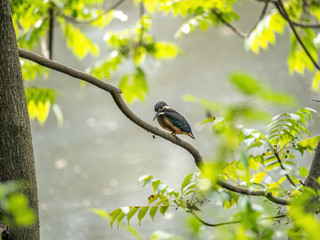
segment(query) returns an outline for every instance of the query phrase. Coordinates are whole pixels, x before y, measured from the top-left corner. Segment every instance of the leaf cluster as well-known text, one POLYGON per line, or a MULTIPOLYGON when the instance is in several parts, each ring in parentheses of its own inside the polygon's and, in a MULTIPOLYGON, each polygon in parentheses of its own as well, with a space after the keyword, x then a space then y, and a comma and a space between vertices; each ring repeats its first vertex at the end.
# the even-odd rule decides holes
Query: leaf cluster
POLYGON ((158 179, 150 175, 140 176, 139 181, 143 183, 143 187, 150 184, 153 190, 153 194, 148 197, 148 205, 142 206, 126 206, 116 209, 109 214, 105 211, 100 209, 95 209, 94 212, 99 215, 107 219, 112 227, 115 222, 117 222, 117 227, 126 218, 128 225, 135 214, 140 224, 148 212, 151 219, 154 220, 155 216, 158 212, 163 215, 168 212, 170 207, 177 209, 179 208, 184 210, 188 212, 199 211, 199 205, 203 204, 203 200, 199 199, 196 189, 198 188, 196 187, 198 180, 198 174, 190 174, 185 177, 181 187, 180 191, 176 191, 172 188, 169 187, 158 179))
POLYGON ((40 124, 44 124, 49 114, 51 105, 53 105, 53 110, 58 121, 58 125, 61 126, 63 121, 63 117, 60 109, 58 105, 56 103, 55 105, 56 94, 57 94, 55 90, 46 88, 40 88, 30 87, 25 89, 27 103, 29 115, 31 119, 37 119, 40 124))
POLYGON ((111 52, 109 56, 106 60, 99 62, 93 67, 90 68, 86 71, 94 76, 101 79, 105 77, 110 78, 112 71, 116 71, 120 64, 128 61, 132 63, 135 69, 135 73, 129 73, 124 75, 120 80, 119 87, 122 91, 124 97, 127 102, 131 103, 136 99, 145 100, 148 92, 148 87, 144 70, 143 65, 147 58, 149 56, 154 59, 162 60, 175 58, 180 51, 179 47, 175 44, 163 41, 156 41, 155 37, 151 35, 150 31, 152 26, 152 19, 147 15, 143 15, 139 20, 133 29, 126 29, 119 32, 111 32, 109 31, 105 34, 104 39, 111 52))

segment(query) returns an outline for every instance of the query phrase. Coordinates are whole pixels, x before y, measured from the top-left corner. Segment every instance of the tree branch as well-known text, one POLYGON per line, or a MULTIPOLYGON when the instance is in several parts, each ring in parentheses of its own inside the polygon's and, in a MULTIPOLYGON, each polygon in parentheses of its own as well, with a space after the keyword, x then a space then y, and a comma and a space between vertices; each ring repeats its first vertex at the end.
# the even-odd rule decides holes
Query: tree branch
POLYGON ((112 85, 102 81, 90 75, 57 62, 52 60, 47 59, 39 55, 29 51, 19 48, 19 56, 23 58, 27 59, 49 68, 63 73, 73 77, 79 79, 83 80, 93 85, 110 93, 118 107, 123 113, 127 117, 134 123, 146 130, 167 140, 187 150, 194 158, 196 165, 200 168, 203 163, 202 158, 199 152, 192 145, 169 133, 161 130, 145 122, 133 113, 128 107, 122 98, 120 89, 112 85))
MULTIPOLYGON (((238 220, 226 222, 217 223, 215 224, 209 223, 200 218, 196 213, 192 212, 191 214, 200 222, 204 225, 210 227, 217 227, 226 225, 235 224, 241 223, 242 222, 238 220)), ((281 215, 272 216, 259 219, 262 220, 267 220, 269 219, 274 220, 286 217, 286 214, 279 214, 281 215)))
MULTIPOLYGON (((283 165, 279 155, 277 151, 275 150, 274 149, 274 154, 276 157, 281 169, 283 170, 287 170, 286 169, 283 165)), ((289 174, 286 173, 285 175, 292 186, 293 184, 294 188, 296 185, 290 177, 289 174)))
MULTIPOLYGON (((200 152, 190 144, 171 134, 155 127, 144 121, 134 114, 128 107, 121 96, 122 91, 118 88, 112 85, 102 81, 90 75, 57 62, 52 60, 50 60, 32 52, 19 48, 19 56, 37 63, 41 65, 60 72, 73 77, 87 82, 97 87, 110 93, 119 109, 121 110, 124 115, 134 123, 147 131, 152 133, 165 139, 185 149, 193 156, 196 166, 201 170, 204 165, 200 152)), ((260 190, 251 190, 241 187, 233 185, 222 180, 218 179, 217 184, 222 187, 231 191, 236 192, 242 194, 256 196, 264 196, 271 201, 278 204, 287 205, 290 203, 288 200, 279 198, 273 196, 271 192, 260 190)))
POLYGON ((241 194, 255 196, 263 196, 265 197, 272 202, 283 205, 289 205, 290 203, 290 201, 289 200, 276 197, 270 192, 262 190, 252 190, 245 188, 233 185, 229 183, 219 179, 218 178, 217 183, 218 185, 233 192, 239 193, 241 194))
POLYGON ((222 22, 227 26, 237 35, 244 39, 248 37, 257 26, 260 21, 262 20, 266 13, 267 8, 270 0, 266 0, 265 3, 265 4, 258 19, 251 29, 247 32, 248 33, 243 32, 232 25, 226 21, 220 13, 215 10, 212 10, 212 11, 219 19, 222 22))
POLYGON ((235 34, 244 39, 248 37, 247 33, 245 33, 235 27, 226 21, 220 13, 213 9, 212 12, 213 13, 219 18, 219 20, 232 30, 235 34))
POLYGON ((275 3, 275 5, 279 12, 289 24, 289 25, 293 32, 297 40, 308 56, 309 58, 317 69, 320 70, 320 66, 318 64, 313 58, 308 50, 301 39, 294 26, 294 25, 290 19, 288 14, 282 2, 282 0, 277 0, 279 1, 275 3))
POLYGON ((51 59, 53 58, 53 42, 54 24, 54 4, 51 0, 50 2, 50 6, 48 10, 49 19, 49 23, 48 40, 48 54, 49 52, 48 58, 51 59))
POLYGON ((260 16, 254 25, 249 32, 245 35, 247 35, 247 37, 254 31, 258 24, 264 17, 266 13, 267 7, 268 9, 269 0, 266 0, 265 4, 260 15, 260 16))
POLYGON ((63 17, 68 21, 70 21, 74 23, 86 24, 91 23, 97 20, 102 17, 111 10, 112 10, 120 6, 125 0, 120 0, 116 2, 111 6, 107 9, 105 10, 99 15, 95 17, 88 19, 80 19, 65 15, 60 15, 63 17))

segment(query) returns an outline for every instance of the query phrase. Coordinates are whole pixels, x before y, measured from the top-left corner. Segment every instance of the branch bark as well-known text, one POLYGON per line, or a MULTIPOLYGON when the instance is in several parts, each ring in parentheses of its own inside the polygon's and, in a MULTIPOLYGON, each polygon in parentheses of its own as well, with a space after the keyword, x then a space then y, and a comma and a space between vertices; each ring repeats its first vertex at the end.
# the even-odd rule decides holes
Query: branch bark
MULTIPOLYGON (((20 57, 27 59, 49 68, 63 73, 73 77, 87 82, 97 87, 110 93, 114 101, 123 114, 134 123, 147 131, 152 133, 165 139, 185 149, 193 156, 196 166, 201 170, 204 165, 201 155, 197 149, 192 146, 192 145, 169 133, 161 130, 155 127, 144 121, 134 114, 128 107, 121 96, 121 90, 118 88, 112 85, 102 81, 90 75, 57 62, 45 58, 39 55, 29 51, 19 48, 19 53, 20 57)), ((251 190, 241 187, 233 185, 222 180, 218 180, 217 183, 218 185, 231 191, 243 194, 255 196, 263 196, 273 202, 278 204, 287 205, 290 203, 289 200, 284 199, 275 197, 269 192, 261 190, 251 190)))
MULTIPOLYGON (((314 156, 309 172, 309 174, 305 182, 305 186, 310 188, 316 191, 314 192, 316 192, 320 189, 320 185, 318 181, 318 179, 320 176, 320 139, 316 148, 314 156)), ((320 204, 319 200, 319 196, 313 196, 311 200, 310 201, 310 205, 309 203, 306 207, 306 211, 314 213, 318 208, 320 204)))

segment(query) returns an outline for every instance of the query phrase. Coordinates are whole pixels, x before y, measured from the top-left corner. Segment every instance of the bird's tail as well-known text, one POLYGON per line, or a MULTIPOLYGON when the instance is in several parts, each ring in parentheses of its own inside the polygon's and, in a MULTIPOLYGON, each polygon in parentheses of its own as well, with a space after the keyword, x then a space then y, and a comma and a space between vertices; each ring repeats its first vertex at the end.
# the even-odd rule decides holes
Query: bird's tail
POLYGON ((189 133, 188 134, 191 138, 195 139, 194 134, 192 132, 192 131, 189 133))

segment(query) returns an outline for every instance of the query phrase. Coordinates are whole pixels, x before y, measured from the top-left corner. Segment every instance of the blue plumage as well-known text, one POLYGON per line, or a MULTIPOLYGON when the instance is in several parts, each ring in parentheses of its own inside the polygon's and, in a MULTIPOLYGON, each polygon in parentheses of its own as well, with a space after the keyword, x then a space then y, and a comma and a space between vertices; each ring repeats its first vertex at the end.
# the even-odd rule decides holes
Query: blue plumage
POLYGON ((165 102, 161 101, 156 104, 154 109, 156 113, 153 120, 156 118, 160 125, 165 129, 172 132, 172 134, 185 134, 189 136, 194 139, 195 139, 190 125, 188 121, 179 113, 173 109, 168 107, 168 106, 165 102))

